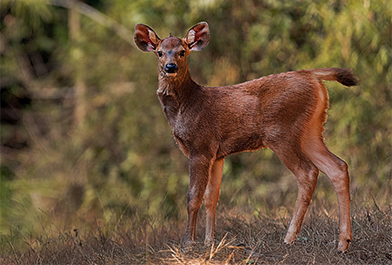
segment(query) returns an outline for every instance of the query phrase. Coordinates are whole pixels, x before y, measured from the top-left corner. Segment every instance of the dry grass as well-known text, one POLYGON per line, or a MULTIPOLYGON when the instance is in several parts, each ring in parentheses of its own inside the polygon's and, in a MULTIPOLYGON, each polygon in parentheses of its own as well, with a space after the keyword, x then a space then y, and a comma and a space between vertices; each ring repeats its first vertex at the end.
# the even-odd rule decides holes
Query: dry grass
MULTIPOLYGON (((250 218, 245 215, 238 215, 231 213, 219 214, 218 221, 217 241, 213 246, 205 247, 200 241, 193 250, 187 251, 180 245, 184 227, 183 221, 178 227, 175 222, 169 225, 150 221, 146 221, 137 227, 134 225, 121 227, 117 226, 115 231, 98 227, 93 231, 82 233, 77 230, 67 233, 61 233, 56 237, 44 235, 40 238, 25 243, 27 247, 23 249, 16 249, 10 236, 1 236, 1 252, 0 264, 392 264, 392 209, 390 205, 387 210, 381 210, 376 207, 374 210, 364 209, 353 215, 353 241, 347 253, 341 253, 337 252, 338 224, 336 218, 329 217, 320 211, 311 210, 305 222, 298 241, 293 245, 285 245, 283 241, 289 220, 262 216, 250 218)), ((202 242, 204 230, 202 219, 198 231, 197 238, 202 242)))

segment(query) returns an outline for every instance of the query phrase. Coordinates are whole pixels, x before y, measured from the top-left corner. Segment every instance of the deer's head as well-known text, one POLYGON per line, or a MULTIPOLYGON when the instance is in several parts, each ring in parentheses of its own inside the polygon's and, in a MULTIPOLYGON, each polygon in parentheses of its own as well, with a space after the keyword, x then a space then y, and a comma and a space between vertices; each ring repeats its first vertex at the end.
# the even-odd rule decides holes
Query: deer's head
POLYGON ((200 22, 191 28, 183 39, 178 38, 171 35, 163 40, 160 39, 153 29, 146 25, 142 24, 138 24, 135 26, 134 39, 136 44, 140 50, 147 52, 154 52, 159 60, 159 73, 161 77, 168 78, 176 78, 179 76, 184 76, 188 70, 186 57, 193 51, 198 51, 206 47, 209 42, 209 28, 207 22, 200 22))

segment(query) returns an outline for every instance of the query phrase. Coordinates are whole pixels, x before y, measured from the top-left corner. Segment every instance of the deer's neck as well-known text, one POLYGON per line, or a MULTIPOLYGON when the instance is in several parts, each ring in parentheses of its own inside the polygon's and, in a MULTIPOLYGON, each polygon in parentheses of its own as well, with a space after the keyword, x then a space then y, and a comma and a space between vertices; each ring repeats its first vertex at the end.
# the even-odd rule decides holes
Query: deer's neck
POLYGON ((188 68, 185 74, 180 75, 179 73, 176 77, 170 77, 163 73, 159 73, 159 87, 157 93, 163 96, 169 96, 174 97, 177 101, 182 102, 186 100, 191 94, 200 88, 200 85, 194 82, 191 77, 188 68))
POLYGON ((201 98, 197 96, 201 90, 201 86, 196 83, 192 80, 188 71, 187 71, 185 75, 174 78, 167 77, 167 76, 160 73, 159 78, 159 87, 157 93, 162 106, 164 112, 171 127, 172 127, 173 133, 175 133, 177 126, 178 115, 181 113, 185 113, 187 109, 195 103, 195 100, 201 98))

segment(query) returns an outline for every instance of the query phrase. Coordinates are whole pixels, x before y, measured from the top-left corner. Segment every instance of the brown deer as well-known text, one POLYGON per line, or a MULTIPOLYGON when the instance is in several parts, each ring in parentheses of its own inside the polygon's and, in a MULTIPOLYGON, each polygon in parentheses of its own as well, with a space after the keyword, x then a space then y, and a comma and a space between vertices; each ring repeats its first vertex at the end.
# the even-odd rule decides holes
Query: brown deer
POLYGON ((190 181, 187 196, 188 220, 184 243, 187 247, 195 245, 196 217, 204 199, 206 210, 206 225, 205 244, 210 245, 215 239, 215 214, 220 190, 224 157, 234 153, 269 148, 273 150, 290 171, 296 176, 299 188, 294 212, 284 242, 291 244, 296 241, 306 212, 316 185, 319 171, 325 173, 333 183, 337 196, 339 207, 339 227, 340 231, 338 250, 346 251, 352 238, 350 212, 349 176, 347 164, 327 149, 323 136, 323 125, 327 118, 328 98, 327 89, 321 80, 337 81, 346 86, 353 86, 357 84, 357 78, 350 69, 330 68, 295 71, 271 75, 235 85, 218 87, 204 87, 193 81, 190 75, 187 63, 187 56, 193 51, 199 51, 209 44, 209 28, 207 22, 200 22, 190 29, 185 38, 181 39, 171 35, 161 41, 154 30, 143 24, 136 24, 134 35, 135 44, 143 51, 155 53, 159 60, 159 86, 157 93, 164 112, 171 127, 176 143, 189 160, 190 181))

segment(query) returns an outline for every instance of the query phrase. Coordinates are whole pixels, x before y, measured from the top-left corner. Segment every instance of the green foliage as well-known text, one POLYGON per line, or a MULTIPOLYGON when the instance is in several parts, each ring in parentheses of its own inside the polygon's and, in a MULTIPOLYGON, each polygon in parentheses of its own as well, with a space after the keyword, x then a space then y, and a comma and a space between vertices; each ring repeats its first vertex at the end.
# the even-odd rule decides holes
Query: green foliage
MULTIPOLYGON (((53 219, 59 230, 100 222, 157 216, 169 219, 184 219, 188 176, 188 162, 175 145, 155 92, 157 88, 157 62, 153 55, 140 52, 135 46, 131 46, 112 31, 88 17, 81 16, 79 38, 70 41, 68 23, 68 9, 47 5, 47 1, 7 1, 1 4, 1 69, 2 88, 11 88, 11 94, 17 96, 20 91, 27 91, 33 98, 31 107, 23 111, 23 118, 18 126, 2 125, 1 134, 3 147, 15 135, 24 139, 28 146, 22 149, 2 152, 1 183, 1 233, 9 233, 9 227, 22 227, 23 231, 38 235, 43 224, 53 219), (83 124, 77 124, 73 111, 78 104, 82 104, 86 112, 83 124), (78 81, 86 87, 85 94, 77 101, 78 81)), ((391 22, 392 10, 388 1, 223 1, 165 1, 161 0, 107 1, 93 1, 99 10, 132 31, 135 23, 147 23, 163 38, 171 34, 182 38, 188 29, 199 21, 208 21, 212 37, 206 49, 189 57, 189 64, 193 78, 199 83, 213 86, 237 83, 269 74, 306 68, 337 67, 353 68, 362 81, 358 87, 345 88, 338 84, 328 83, 331 105, 325 134, 329 148, 348 162, 352 179, 352 196, 356 204, 376 200, 383 205, 391 203, 391 143, 392 135, 391 86, 392 80, 391 22)), ((220 204, 246 206, 265 213, 280 207, 293 208, 297 190, 295 180, 271 150, 236 155, 226 158, 220 204)), ((336 211, 336 201, 331 183, 325 177, 321 177, 313 200, 330 211, 336 211)))

